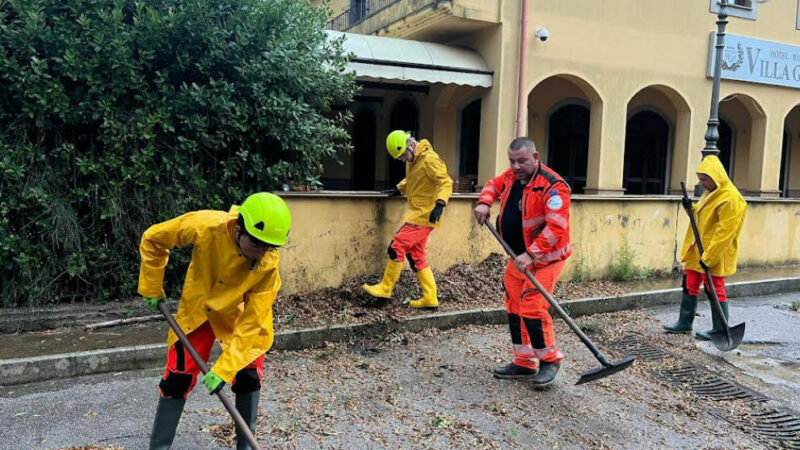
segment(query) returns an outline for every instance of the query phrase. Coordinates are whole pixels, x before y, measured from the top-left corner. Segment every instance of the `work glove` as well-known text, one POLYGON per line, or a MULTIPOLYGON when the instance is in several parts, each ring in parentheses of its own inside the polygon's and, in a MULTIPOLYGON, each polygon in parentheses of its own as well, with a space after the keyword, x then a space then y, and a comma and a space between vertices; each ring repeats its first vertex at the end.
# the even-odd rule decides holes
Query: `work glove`
POLYGON ((202 381, 205 386, 208 390, 210 394, 214 394, 221 390, 224 387, 225 383, 220 377, 213 372, 210 371, 203 376, 202 381))
POLYGON ((430 214, 429 218, 429 222, 433 223, 437 223, 439 221, 443 211, 443 209, 445 205, 437 202, 436 206, 433 209, 430 214))
POLYGON ((394 189, 389 189, 381 191, 382 194, 386 194, 390 197, 399 196, 401 195, 401 192, 396 188, 392 188, 394 189))
POLYGON ((158 311, 158 304, 159 302, 164 300, 164 298, 162 297, 158 297, 154 298, 142 296, 142 301, 152 309, 156 311, 158 311))
POLYGON ((704 271, 709 270, 710 270, 709 266, 701 259, 699 260, 699 264, 703 269, 704 271))
POLYGON ((687 209, 690 210, 692 209, 692 200, 687 197, 683 197, 681 200, 682 206, 687 209))

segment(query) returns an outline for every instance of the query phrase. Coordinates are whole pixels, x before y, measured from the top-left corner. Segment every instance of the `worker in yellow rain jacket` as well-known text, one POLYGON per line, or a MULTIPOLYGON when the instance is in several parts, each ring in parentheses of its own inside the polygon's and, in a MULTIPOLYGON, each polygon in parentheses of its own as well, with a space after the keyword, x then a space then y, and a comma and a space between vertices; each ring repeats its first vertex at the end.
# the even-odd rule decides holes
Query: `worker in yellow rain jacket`
MULTIPOLYGON (((709 282, 705 278, 704 268, 710 268, 712 278, 711 283, 719 299, 726 321, 729 316, 729 308, 724 286, 724 278, 736 273, 740 236, 745 217, 747 205, 743 197, 731 181, 718 157, 711 155, 704 158, 697 171, 699 182, 706 189, 697 203, 692 205, 690 200, 684 199, 686 209, 691 207, 696 218, 698 230, 704 251, 701 259, 690 224, 687 231, 681 253, 681 261, 685 263, 684 289, 678 322, 665 328, 668 332, 679 333, 690 333, 695 315, 700 287, 704 282, 706 289, 710 289, 709 282)), ((723 327, 716 315, 712 314, 713 331, 720 331, 723 327)), ((709 331, 696 333, 696 337, 707 340, 709 331)))
POLYGON ((404 223, 394 236, 388 248, 389 260, 385 269, 382 280, 376 285, 363 285, 366 292, 376 298, 390 298, 395 285, 402 271, 404 260, 408 257, 411 268, 415 271, 423 292, 422 298, 408 302, 413 308, 438 308, 437 290, 433 274, 426 257, 427 240, 431 232, 441 224, 440 219, 443 211, 452 193, 452 181, 448 175, 445 164, 434 151, 428 140, 417 141, 407 131, 395 130, 388 135, 386 143, 388 151, 392 157, 406 162, 406 177, 397 186, 397 193, 407 194, 408 209, 403 219, 404 223))
MULTIPOLYGON (((165 296, 162 284, 170 250, 176 247, 192 246, 192 257, 185 280, 176 318, 177 322, 199 354, 207 361, 214 341, 218 341, 222 349, 221 355, 202 380, 208 390, 213 394, 227 383, 231 383, 237 408, 254 434, 265 352, 271 347, 273 340, 272 306, 281 285, 278 248, 285 243, 291 224, 290 211, 282 199, 268 192, 250 195, 240 206, 233 206, 228 212, 207 210, 191 212, 151 227, 145 231, 140 244, 141 263, 138 290, 146 303, 154 309, 165 296)), ((167 338, 168 351, 166 367, 159 386, 160 396, 150 441, 150 449, 167 449, 171 446, 187 396, 195 385, 200 370, 171 329, 167 338)), ((250 448, 237 427, 237 449, 250 448)))

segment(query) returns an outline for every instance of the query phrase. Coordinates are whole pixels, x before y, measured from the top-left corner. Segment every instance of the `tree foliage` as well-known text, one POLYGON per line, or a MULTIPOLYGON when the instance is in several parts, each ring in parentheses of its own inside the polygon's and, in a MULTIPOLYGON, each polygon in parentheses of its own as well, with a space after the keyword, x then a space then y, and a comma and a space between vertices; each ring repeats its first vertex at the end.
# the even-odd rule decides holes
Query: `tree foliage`
MULTIPOLYGON (((250 192, 275 189, 285 183, 311 184, 320 175, 322 159, 350 150, 344 126, 350 117, 338 105, 349 103, 354 91, 353 75, 345 72, 346 57, 339 42, 326 40, 323 30, 327 11, 296 0, 0 0, 0 258, 4 289, 13 304, 34 304, 80 298, 104 299, 134 294, 138 273, 138 241, 144 229, 151 224, 193 209, 226 209, 250 192)), ((179 281, 179 270, 172 270, 171 285, 179 281)))

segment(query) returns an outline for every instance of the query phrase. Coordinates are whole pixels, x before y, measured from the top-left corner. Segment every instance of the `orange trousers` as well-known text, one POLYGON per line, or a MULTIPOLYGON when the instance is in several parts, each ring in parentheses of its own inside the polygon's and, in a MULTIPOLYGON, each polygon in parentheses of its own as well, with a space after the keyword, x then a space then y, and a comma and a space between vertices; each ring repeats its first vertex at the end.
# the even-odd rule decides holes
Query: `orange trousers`
POLYGON ((405 223, 396 233, 388 249, 388 255, 394 261, 402 263, 408 258, 410 267, 416 272, 430 266, 429 265, 426 254, 426 247, 429 236, 434 228, 409 223, 405 223))
MULTIPOLYGON (((529 368, 536 369, 539 361, 552 362, 560 362, 565 358, 556 345, 553 321, 548 311, 550 304, 525 275, 514 267, 511 258, 506 266, 504 280, 506 309, 508 313, 509 325, 513 346, 514 363, 520 366, 529 368)), ((537 270, 534 275, 537 280, 551 295, 565 265, 565 261, 560 261, 537 270)))
MULTIPOLYGON (((161 396, 173 398, 186 398, 196 385, 198 375, 202 371, 179 340, 168 349, 167 362, 159 387, 161 396)), ((232 390, 236 393, 245 393, 260 389, 260 381, 263 376, 265 354, 262 355, 238 372, 232 383, 232 390)), ((215 335, 208 321, 186 336, 189 341, 204 361, 208 361, 215 339, 215 335)))

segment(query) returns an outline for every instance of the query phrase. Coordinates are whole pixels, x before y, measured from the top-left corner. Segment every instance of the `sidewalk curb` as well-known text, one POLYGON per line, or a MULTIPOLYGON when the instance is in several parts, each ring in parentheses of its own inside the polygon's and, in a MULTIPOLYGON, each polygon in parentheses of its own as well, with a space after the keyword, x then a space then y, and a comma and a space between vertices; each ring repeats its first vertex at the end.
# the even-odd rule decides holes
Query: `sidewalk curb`
MULTIPOLYGON (((165 343, 23 358, 0 360, 0 378, 5 386, 108 372, 158 367, 163 364, 166 347, 165 343)), ((295 330, 276 333, 273 350, 289 351, 322 346, 327 342, 343 342, 356 338, 384 335, 394 332, 418 332, 431 328, 445 330, 467 325, 495 325, 507 323, 507 314, 504 308, 494 308, 438 313, 413 317, 402 321, 346 325, 295 330)), ((574 317, 679 303, 682 293, 681 288, 675 288, 628 294, 616 297, 604 297, 580 299, 562 303, 563 307, 574 317)), ((759 296, 800 291, 800 277, 731 283, 726 288, 729 298, 759 296)))

